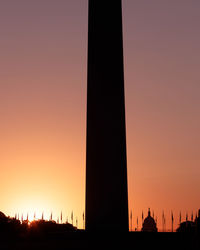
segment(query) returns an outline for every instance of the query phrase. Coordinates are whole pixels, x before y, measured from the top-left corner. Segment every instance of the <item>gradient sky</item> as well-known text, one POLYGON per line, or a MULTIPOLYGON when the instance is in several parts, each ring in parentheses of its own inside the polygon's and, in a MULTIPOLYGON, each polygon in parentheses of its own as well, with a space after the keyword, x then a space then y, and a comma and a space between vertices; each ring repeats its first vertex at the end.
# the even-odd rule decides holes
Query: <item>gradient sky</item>
MULTIPOLYGON (((44 217, 48 218, 52 210, 56 220, 62 209, 64 219, 70 216, 72 209, 79 220, 79 227, 83 227, 82 216, 85 204, 86 95, 87 47, 87 0, 0 0, 0 7, 0 115, 1 119, 0 128, 0 210, 12 216, 16 213, 29 213, 31 218, 35 210, 38 218, 44 210, 44 217)), ((167 228, 171 228, 170 211, 174 210, 175 222, 177 226, 180 209, 184 218, 186 213, 196 212, 199 207, 200 187, 200 130, 200 34, 199 29, 200 17, 199 13, 200 2, 195 0, 150 0, 123 0, 125 74, 128 174, 129 208, 133 209, 134 227, 138 215, 140 228, 142 209, 146 216, 149 206, 158 218, 158 227, 162 228, 161 218, 163 209, 168 219, 167 228)))

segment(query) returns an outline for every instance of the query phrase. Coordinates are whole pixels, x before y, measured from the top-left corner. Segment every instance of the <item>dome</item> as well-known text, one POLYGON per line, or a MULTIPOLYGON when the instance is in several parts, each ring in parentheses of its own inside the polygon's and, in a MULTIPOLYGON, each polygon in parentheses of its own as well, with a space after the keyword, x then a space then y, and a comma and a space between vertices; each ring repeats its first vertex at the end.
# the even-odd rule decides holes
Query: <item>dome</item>
POLYGON ((145 219, 143 223, 142 231, 147 232, 157 232, 157 228, 156 223, 153 217, 151 217, 151 213, 149 208, 148 215, 145 219))
POLYGON ((190 233, 193 232, 194 234, 195 230, 195 222, 191 221, 184 221, 186 222, 182 222, 177 230, 177 232, 185 232, 189 233, 190 231, 190 233))

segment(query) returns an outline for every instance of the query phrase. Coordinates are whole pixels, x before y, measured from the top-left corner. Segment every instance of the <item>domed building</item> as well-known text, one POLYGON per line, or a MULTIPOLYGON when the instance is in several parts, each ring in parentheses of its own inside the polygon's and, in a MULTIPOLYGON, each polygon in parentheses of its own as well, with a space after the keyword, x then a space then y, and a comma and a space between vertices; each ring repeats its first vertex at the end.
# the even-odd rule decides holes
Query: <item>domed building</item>
POLYGON ((194 222, 192 221, 184 221, 186 222, 182 222, 179 227, 178 227, 176 231, 178 232, 191 233, 195 233, 196 229, 196 226, 194 222))
POLYGON ((155 221, 153 217, 151 217, 151 213, 149 208, 148 212, 148 216, 144 219, 142 230, 144 232, 157 232, 157 226, 155 221))
POLYGON ((178 232, 191 233, 200 233, 200 210, 199 208, 198 215, 196 215, 196 217, 194 221, 189 221, 187 220, 181 223, 180 224, 176 231, 178 232))

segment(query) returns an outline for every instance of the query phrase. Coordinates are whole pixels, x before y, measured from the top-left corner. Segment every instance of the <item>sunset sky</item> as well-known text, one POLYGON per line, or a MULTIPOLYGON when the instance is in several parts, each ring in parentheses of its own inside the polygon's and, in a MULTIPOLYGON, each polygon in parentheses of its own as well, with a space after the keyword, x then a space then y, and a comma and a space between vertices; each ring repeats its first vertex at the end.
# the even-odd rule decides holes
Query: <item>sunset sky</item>
MULTIPOLYGON (((79 228, 83 227, 82 214, 85 207, 86 113, 87 63, 87 28, 88 0, 0 0, 0 118, 0 211, 12 216, 28 212, 31 219, 35 211, 38 219, 44 211, 44 218, 49 219, 51 211, 55 220, 62 210, 64 220, 70 219, 72 209, 79 222, 79 228)), ((200 36, 199 28, 200 20, 200 1, 189 0, 123 0, 123 17, 126 109, 128 176, 129 209, 133 210, 134 228, 136 227, 136 217, 139 216, 139 227, 141 227, 141 214, 143 210, 146 217, 149 206, 158 218, 158 227, 162 230, 162 210, 167 215, 167 228, 171 229, 170 214, 174 210, 176 228, 181 210, 183 219, 187 211, 189 216, 199 208, 200 186, 200 36)))

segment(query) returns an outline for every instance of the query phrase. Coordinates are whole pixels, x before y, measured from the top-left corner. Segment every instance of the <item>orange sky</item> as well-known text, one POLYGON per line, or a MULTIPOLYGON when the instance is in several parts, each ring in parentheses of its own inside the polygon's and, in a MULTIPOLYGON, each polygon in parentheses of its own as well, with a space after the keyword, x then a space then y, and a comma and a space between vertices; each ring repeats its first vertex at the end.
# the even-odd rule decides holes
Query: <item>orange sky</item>
MULTIPOLYGON (((0 74, 0 114, 1 118, 0 129, 0 210, 13 217, 15 213, 29 213, 31 217, 35 211, 39 218, 44 210, 44 217, 48 219, 52 210, 54 219, 63 211, 64 220, 70 216, 72 209, 79 220, 79 227, 83 226, 82 215, 85 204, 85 176, 86 88, 87 34, 87 1, 79 0, 57 1, 53 0, 31 1, 20 0, 16 1, 3 1, 0 12, 1 47, 0 74)), ((134 227, 138 215, 140 228, 142 209, 146 215, 149 206, 158 217, 158 227, 162 228, 161 220, 163 209, 168 219, 166 228, 171 229, 170 212, 174 210, 176 226, 178 222, 179 211, 181 210, 184 218, 187 211, 190 217, 192 211, 196 212, 199 207, 200 187, 200 157, 198 151, 200 147, 200 137, 199 133, 200 123, 199 109, 200 105, 200 79, 199 68, 200 62, 199 5, 198 1, 181 1, 176 0, 163 2, 152 0, 151 4, 143 0, 137 1, 123 0, 124 26, 125 81, 126 99, 128 175, 129 201, 129 208, 133 209, 134 227)))

